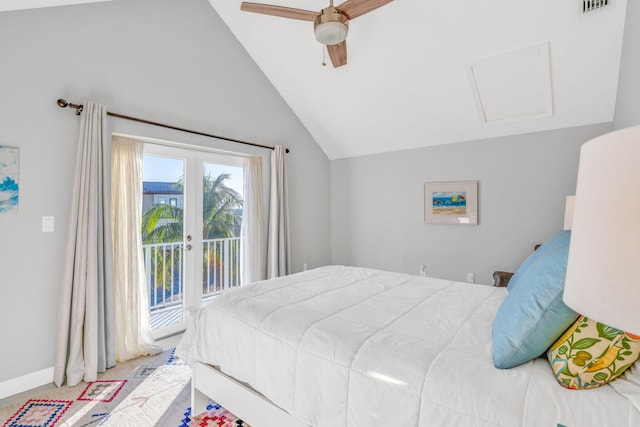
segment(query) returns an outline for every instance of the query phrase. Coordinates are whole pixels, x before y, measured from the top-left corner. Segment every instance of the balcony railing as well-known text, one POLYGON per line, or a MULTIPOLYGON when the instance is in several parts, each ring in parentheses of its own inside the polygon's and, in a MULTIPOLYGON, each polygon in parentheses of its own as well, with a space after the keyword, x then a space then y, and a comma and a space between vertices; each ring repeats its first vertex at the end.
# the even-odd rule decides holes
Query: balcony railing
MULTIPOLYGON (((157 310, 182 304, 184 289, 184 280, 183 261, 184 251, 182 242, 150 244, 143 245, 143 252, 150 302, 150 309, 152 313, 157 310)), ((210 297, 224 290, 240 285, 240 238, 225 238, 203 240, 203 269, 202 288, 203 298, 210 297)))

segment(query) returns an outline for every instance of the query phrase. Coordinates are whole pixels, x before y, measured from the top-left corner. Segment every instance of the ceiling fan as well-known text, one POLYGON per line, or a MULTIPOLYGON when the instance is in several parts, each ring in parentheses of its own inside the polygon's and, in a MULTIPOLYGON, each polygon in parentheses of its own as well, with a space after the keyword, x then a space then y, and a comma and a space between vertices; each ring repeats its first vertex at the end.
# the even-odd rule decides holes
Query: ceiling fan
POLYGON ((246 2, 242 2, 240 10, 251 12, 314 22, 314 32, 317 41, 325 45, 334 67, 344 66, 347 62, 347 55, 346 38, 348 31, 349 21, 374 10, 394 0, 348 0, 334 8, 333 0, 330 0, 330 5, 319 12, 274 5, 246 2))

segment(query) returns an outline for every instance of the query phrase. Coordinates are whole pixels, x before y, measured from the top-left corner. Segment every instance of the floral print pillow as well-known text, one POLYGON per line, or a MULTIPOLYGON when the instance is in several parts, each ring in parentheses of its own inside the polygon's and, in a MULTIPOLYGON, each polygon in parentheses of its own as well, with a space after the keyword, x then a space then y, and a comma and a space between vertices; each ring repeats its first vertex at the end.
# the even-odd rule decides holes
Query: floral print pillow
POLYGON ((581 315, 576 321, 547 351, 547 357, 559 383, 564 387, 572 389, 586 389, 598 387, 611 381, 620 375, 640 358, 640 336, 635 335, 621 331, 590 319, 581 315))

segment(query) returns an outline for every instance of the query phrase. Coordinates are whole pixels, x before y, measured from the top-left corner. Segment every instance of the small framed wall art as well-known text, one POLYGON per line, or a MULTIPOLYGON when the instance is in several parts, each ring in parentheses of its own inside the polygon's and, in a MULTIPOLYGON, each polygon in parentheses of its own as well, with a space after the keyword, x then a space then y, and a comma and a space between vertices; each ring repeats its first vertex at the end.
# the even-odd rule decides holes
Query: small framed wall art
POLYGON ((478 214, 477 181, 460 181, 456 182, 433 182, 424 184, 424 222, 436 224, 451 224, 474 225, 478 225, 478 214))
POLYGON ((19 152, 19 148, 0 146, 0 213, 9 212, 18 210, 19 152))

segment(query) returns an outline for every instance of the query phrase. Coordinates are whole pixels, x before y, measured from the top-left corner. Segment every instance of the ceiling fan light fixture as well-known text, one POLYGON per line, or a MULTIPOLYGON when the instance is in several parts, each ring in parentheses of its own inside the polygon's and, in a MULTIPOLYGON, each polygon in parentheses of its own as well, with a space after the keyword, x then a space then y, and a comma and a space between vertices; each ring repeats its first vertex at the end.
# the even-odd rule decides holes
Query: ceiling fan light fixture
POLYGON ((329 22, 316 26, 315 30, 315 34, 316 40, 322 44, 327 45, 333 45, 338 44, 345 40, 348 32, 348 27, 340 22, 329 22))
POLYGON ((337 11, 334 7, 331 6, 323 10, 323 13, 316 18, 314 25, 314 31, 316 40, 320 43, 326 45, 335 45, 341 43, 346 39, 348 32, 348 18, 337 11))

